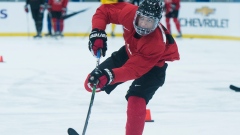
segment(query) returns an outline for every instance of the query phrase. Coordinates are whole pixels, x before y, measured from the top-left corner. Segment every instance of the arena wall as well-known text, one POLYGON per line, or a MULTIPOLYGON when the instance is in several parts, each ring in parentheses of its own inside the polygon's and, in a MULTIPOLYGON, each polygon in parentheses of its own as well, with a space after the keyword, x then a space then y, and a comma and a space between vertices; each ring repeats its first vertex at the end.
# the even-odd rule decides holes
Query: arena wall
MULTIPOLYGON (((185 38, 208 38, 221 39, 240 40, 240 3, 206 3, 182 2, 179 14, 179 18, 184 39, 185 38)), ((22 36, 35 35, 35 30, 34 23, 30 13, 26 14, 24 11, 25 2, 1 2, 0 9, 0 36, 22 36)), ((71 1, 68 5, 68 10, 67 14, 70 14, 74 12, 85 10, 85 11, 66 19, 65 21, 64 34, 66 36, 87 36, 91 30, 91 16, 95 13, 96 9, 101 4, 98 2, 82 2, 76 3, 71 1)), ((43 33, 47 33, 47 11, 45 11, 43 23, 44 23, 43 29, 43 33)), ((116 36, 122 36, 122 26, 118 25, 116 29, 116 36)), ((177 32, 173 21, 171 21, 172 34, 174 35, 178 33, 177 32)), ((111 28, 109 24, 105 32, 110 33, 111 28)), ((165 18, 163 15, 161 22, 165 25, 165 18)))

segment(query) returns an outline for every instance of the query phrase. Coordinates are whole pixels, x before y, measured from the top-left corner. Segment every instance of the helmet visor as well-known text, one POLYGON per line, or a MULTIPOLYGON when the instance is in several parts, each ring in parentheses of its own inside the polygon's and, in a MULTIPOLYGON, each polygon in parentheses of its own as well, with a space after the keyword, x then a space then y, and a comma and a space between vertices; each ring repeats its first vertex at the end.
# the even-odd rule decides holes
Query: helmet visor
POLYGON ((136 31, 139 35, 144 36, 149 34, 155 30, 158 25, 158 24, 160 20, 158 18, 150 16, 146 16, 141 13, 142 12, 137 11, 134 19, 134 27, 136 31))

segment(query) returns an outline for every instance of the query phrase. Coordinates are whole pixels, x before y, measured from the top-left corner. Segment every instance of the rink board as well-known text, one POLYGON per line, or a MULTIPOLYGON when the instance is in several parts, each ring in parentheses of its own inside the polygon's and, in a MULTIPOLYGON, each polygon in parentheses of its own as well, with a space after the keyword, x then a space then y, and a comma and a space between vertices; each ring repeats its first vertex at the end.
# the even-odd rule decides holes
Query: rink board
MULTIPOLYGON (((240 40, 240 17, 236 17, 240 14, 240 3, 191 3, 187 2, 187 3, 182 2, 179 14, 179 19, 181 26, 183 37, 190 38, 208 38, 227 39, 240 40)), ((35 30, 34 23, 32 17, 30 13, 26 14, 24 11, 25 2, 1 2, 0 11, 0 36, 24 36, 31 35, 35 34, 35 30)), ((101 4, 97 2, 70 2, 68 5, 68 10, 67 14, 71 14, 71 13, 86 9, 85 11, 71 17, 65 20, 64 33, 65 36, 87 36, 91 30, 91 22, 92 16, 95 12, 97 7, 101 4)), ((47 33, 47 10, 44 14, 43 27, 43 33, 47 33)), ((115 32, 117 36, 121 36, 123 31, 121 26, 119 24, 116 28, 115 32)), ((175 26, 171 19, 171 29, 173 35, 177 34, 175 26)), ((108 25, 106 30, 109 34, 111 30, 111 25, 108 25)), ((165 18, 164 15, 161 22, 165 25, 165 18)))

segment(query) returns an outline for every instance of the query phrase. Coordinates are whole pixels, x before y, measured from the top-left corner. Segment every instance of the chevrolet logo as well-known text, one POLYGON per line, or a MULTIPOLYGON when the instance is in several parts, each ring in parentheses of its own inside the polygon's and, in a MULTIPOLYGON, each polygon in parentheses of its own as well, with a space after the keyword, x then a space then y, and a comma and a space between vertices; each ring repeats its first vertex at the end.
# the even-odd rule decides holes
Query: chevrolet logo
POLYGON ((195 10, 195 13, 197 13, 201 14, 205 16, 207 16, 214 13, 215 11, 215 9, 212 9, 206 6, 201 7, 203 8, 199 8, 195 10))

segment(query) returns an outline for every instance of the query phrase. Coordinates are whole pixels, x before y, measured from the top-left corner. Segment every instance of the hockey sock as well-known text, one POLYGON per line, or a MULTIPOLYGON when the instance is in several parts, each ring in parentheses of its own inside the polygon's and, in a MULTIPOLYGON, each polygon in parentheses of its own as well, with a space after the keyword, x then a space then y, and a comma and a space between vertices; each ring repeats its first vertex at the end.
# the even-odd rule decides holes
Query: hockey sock
POLYGON ((170 20, 170 18, 166 18, 166 25, 169 32, 171 33, 170 20))
POLYGON ((57 30, 57 19, 56 18, 52 18, 52 25, 55 33, 57 30))
POLYGON ((60 28, 61 24, 60 19, 57 19, 56 28, 57 31, 60 32, 60 30, 61 26, 60 28))
POLYGON ((59 20, 60 24, 60 32, 62 32, 63 31, 64 23, 63 19, 61 19, 59 20))
POLYGON ((181 33, 180 24, 178 20, 178 18, 173 18, 173 20, 176 26, 177 31, 180 33, 181 33))
POLYGON ((142 135, 144 127, 146 114, 146 104, 145 99, 141 98, 142 97, 130 96, 128 99, 127 116, 126 131, 126 135, 142 135))

